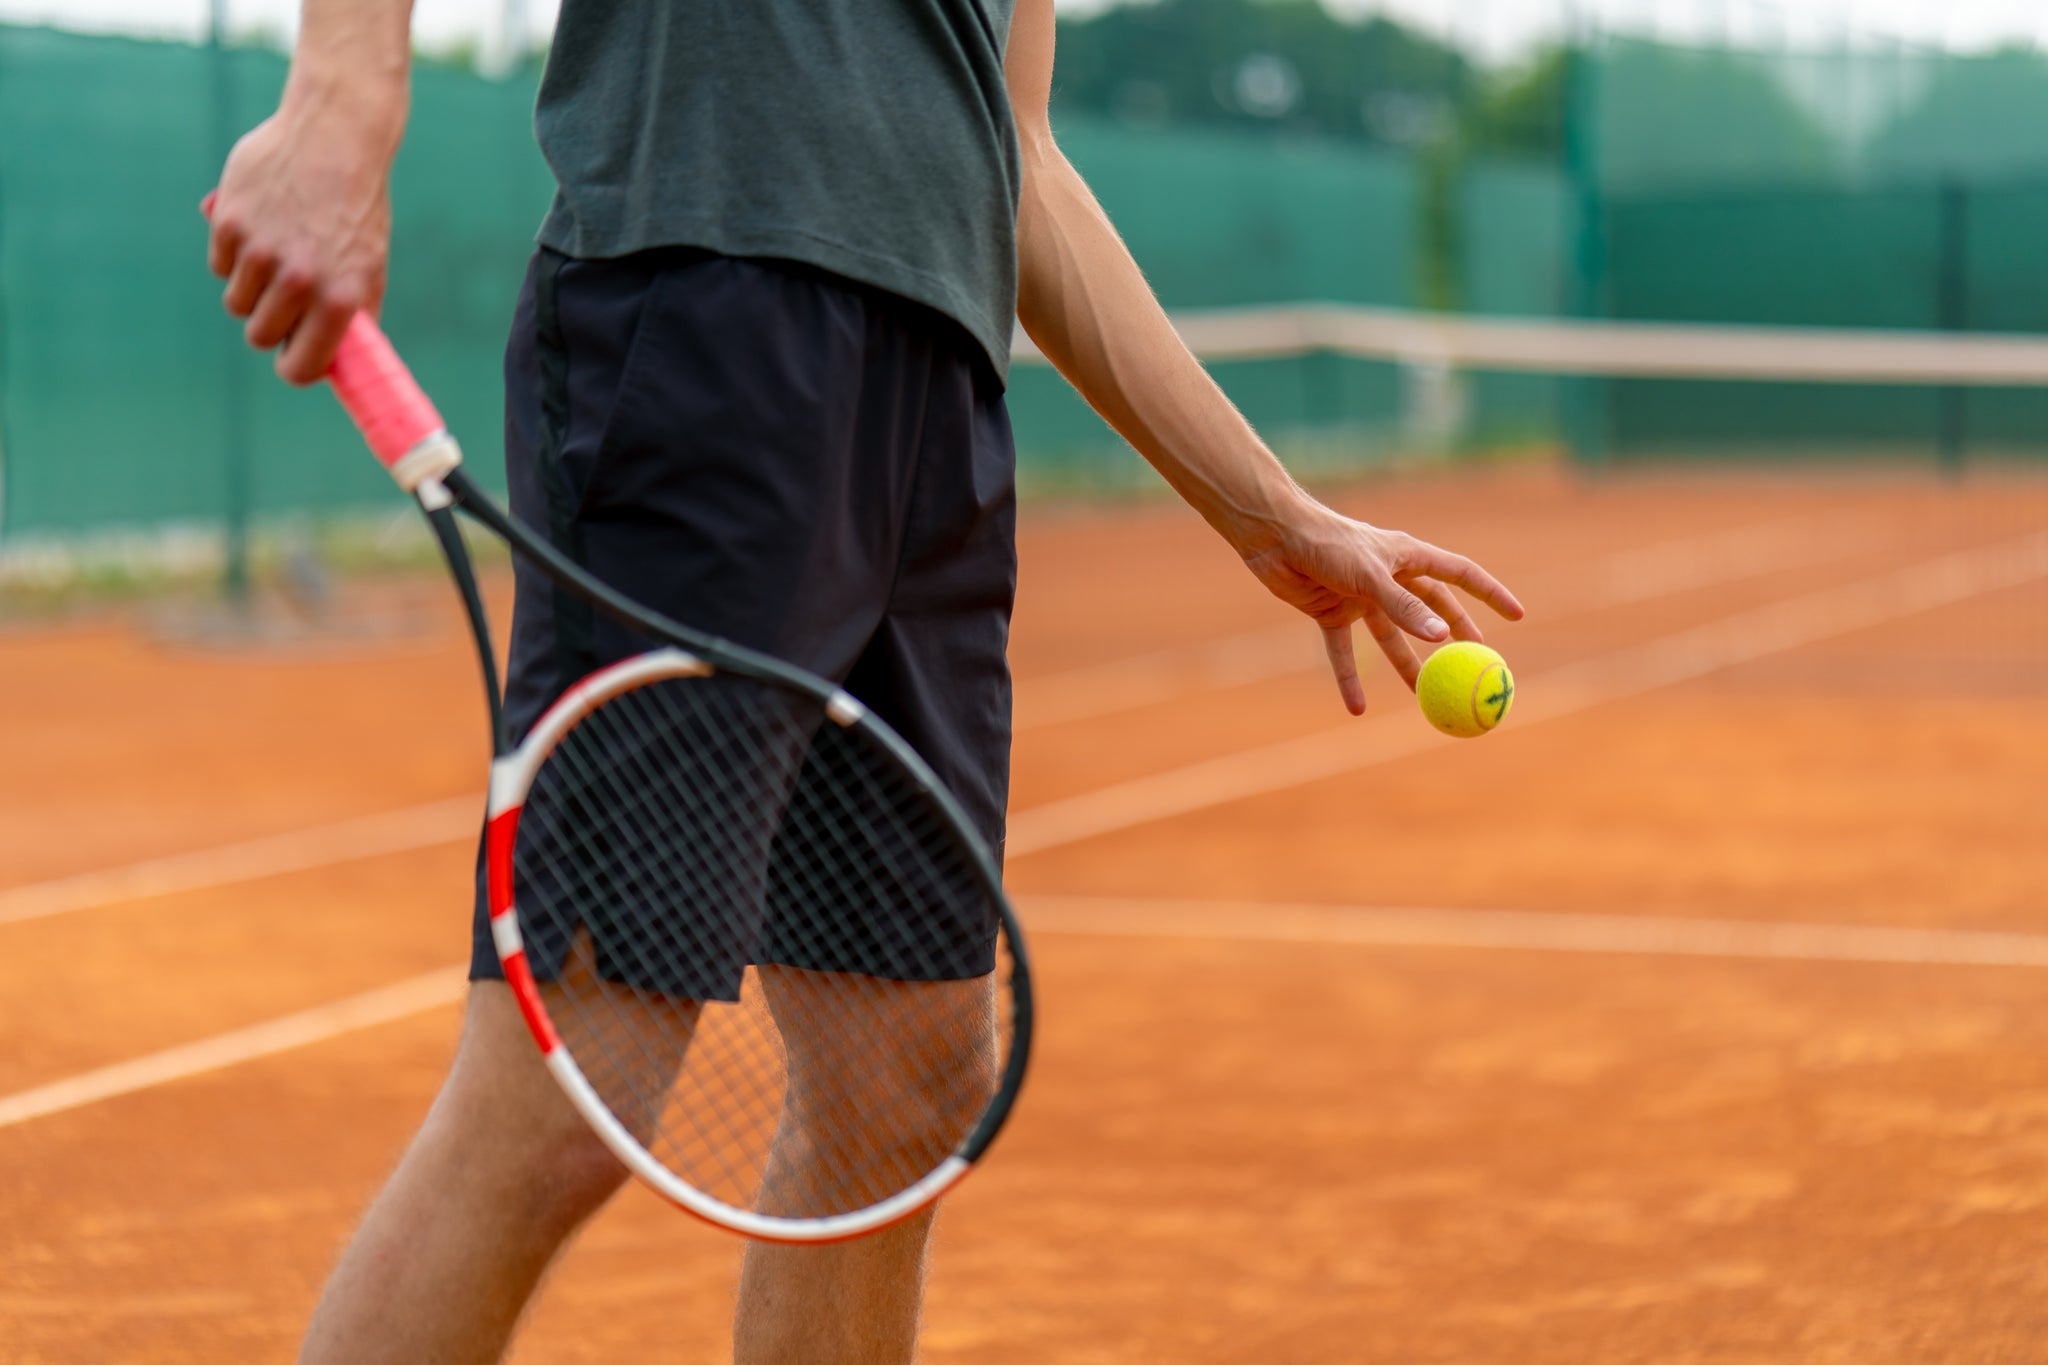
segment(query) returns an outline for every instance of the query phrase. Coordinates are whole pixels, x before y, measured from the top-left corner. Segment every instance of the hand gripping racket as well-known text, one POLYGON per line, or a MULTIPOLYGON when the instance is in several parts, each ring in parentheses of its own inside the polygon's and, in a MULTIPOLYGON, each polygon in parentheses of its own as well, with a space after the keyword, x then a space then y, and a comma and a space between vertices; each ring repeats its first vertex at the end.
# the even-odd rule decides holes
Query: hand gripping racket
POLYGON ((1024 947, 993 860, 949 794, 905 742, 843 690, 780 661, 694 632, 609 590, 477 490, 444 423, 375 323, 357 315, 332 366, 331 384, 375 454, 427 515, 467 609, 487 689, 493 746, 484 860, 491 928, 508 984, 561 1089, 620 1161, 667 1199, 711 1222, 757 1238, 811 1243, 859 1236, 921 1210, 958 1182, 988 1147, 1015 1103, 1029 1055, 1033 1005, 1024 947), (491 530, 558 585, 644 635, 650 648, 572 685, 517 745, 508 737, 489 625, 454 510, 491 530))

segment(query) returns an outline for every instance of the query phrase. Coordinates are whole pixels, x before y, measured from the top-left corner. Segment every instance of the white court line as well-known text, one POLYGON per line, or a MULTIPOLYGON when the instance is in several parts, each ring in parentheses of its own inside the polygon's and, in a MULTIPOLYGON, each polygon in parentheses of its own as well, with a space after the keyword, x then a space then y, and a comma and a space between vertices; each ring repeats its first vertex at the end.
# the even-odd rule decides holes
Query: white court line
POLYGON ((2048 935, 1795 922, 1300 903, 1026 895, 1019 898, 1027 934, 1040 934, 1531 951, 1860 963, 2048 968, 2048 935))
MULTIPOLYGON (((1319 640, 1306 621, 1290 623, 1073 669, 1018 685, 1017 733, 1129 711, 1199 693, 1223 690, 1271 678, 1324 671, 1328 666, 1319 640)), ((1590 612, 1817 565, 1871 545, 1876 526, 1842 529, 1835 514, 1742 525, 1620 552, 1596 561, 1578 591, 1542 604, 1544 624, 1590 612)))
MULTIPOLYGON (((1515 730, 1807 644, 1912 615, 1967 598, 2048 577, 2048 531, 1972 551, 1960 552, 1841 587, 1807 594, 1543 675, 1522 690, 1537 693, 1528 713, 1518 711, 1515 730)), ((1012 818, 1009 853, 1015 856, 1369 767, 1444 742, 1410 717, 1400 732, 1388 721, 1349 725, 1031 808, 1012 818)), ((0 1100, 0 1126, 316 1042, 444 1004, 461 991, 461 969, 452 969, 334 1004, 106 1068, 0 1100)), ((1995 940, 2019 951, 2023 936, 1989 935, 1970 939, 1978 947, 1995 940)), ((1869 930, 1869 934, 1912 935, 1908 930, 1869 930)), ((1827 926, 1785 926, 1789 931, 1824 930, 1827 926)), ((1875 939, 1864 939, 1860 951, 1874 952, 1875 939)))
POLYGON ((0 1098, 0 1128, 214 1071, 416 1015, 459 999, 466 985, 467 967, 450 967, 324 1005, 84 1073, 0 1098))
MULTIPOLYGON (((1958 552, 1870 579, 1803 595, 1518 681, 1515 721, 1502 737, 1590 708, 1987 593, 2048 577, 2048 532, 2039 532, 1980 549, 1958 552)), ((1124 829, 1352 772, 1422 751, 1445 741, 1404 709, 1041 804, 1010 817, 1006 855, 1024 856, 1124 829)))
MULTIPOLYGON (((0 891, 0 926, 113 904, 226 885, 473 838, 481 819, 482 796, 468 796, 0 891)), ((1062 672, 1026 686, 1028 698, 1017 729, 1031 729, 1153 705, 1186 695, 1325 667, 1320 646, 1299 622, 1062 672)), ((1797 519, 1745 525, 1619 552, 1594 564, 1591 587, 1581 600, 1548 610, 1546 619, 1794 567, 1793 554, 1810 563, 1832 551, 1850 551, 1867 540, 1867 534, 1843 534, 1831 519, 1797 519)))
POLYGON ((1821 564, 1872 544, 1881 527, 1869 521, 1853 530, 1840 526, 1838 513, 1743 525, 1609 555, 1597 565, 1593 594, 1580 608, 1610 608, 1821 564))
MULTIPOLYGON (((227 885, 474 838, 480 821, 481 796, 456 798, 240 843, 0 891, 0 926, 78 910, 227 885)), ((1016 856, 1069 840, 1059 831, 1089 821, 1106 804, 1122 809, 1146 799, 1144 788, 1186 786, 1182 796, 1190 810, 1217 803, 1234 790, 1249 796, 1403 756, 1438 743, 1435 734, 1412 723, 1392 732, 1383 716, 1024 811, 1012 817, 1006 851, 1016 856)), ((1701 629, 1743 631, 1757 617, 1793 615, 1844 594, 1885 593, 1890 577, 1809 595, 1701 629)), ((1542 705, 1538 698, 1575 674, 1569 669, 1520 683, 1524 695, 1515 728, 1525 728, 1542 705)), ((1246 642, 1278 637, 1263 631, 1205 648, 1215 659, 1272 657, 1274 650, 1245 650, 1246 642)), ((1726 550, 1727 538, 1768 532, 1769 524, 1699 537, 1691 545, 1702 561, 1726 550)), ((1945 557, 1895 576, 1914 580, 1935 567, 2004 553, 2007 547, 1996 546, 1945 557)), ((1656 553, 1667 574, 1692 559, 1673 544, 1617 555, 1617 560, 1656 553)), ((1597 681, 1618 662, 1660 646, 1654 644, 1576 666, 1597 681)), ((1103 683, 1114 666, 1079 671, 1103 683)), ((1756 657, 1805 642, 1771 642, 1756 657)), ((1118 815, 1097 833, 1125 827, 1128 817, 1118 815)), ((1700 632, 1684 632, 1666 643, 1692 641, 1700 632)), ((1286 627, 1289 642, 1298 642, 1299 627, 1286 627)), ((1702 672, 1727 665, 1709 662, 1702 672)))
POLYGON ((94 907, 228 885, 477 838, 482 826, 483 798, 479 795, 459 797, 198 851, 0 890, 0 926, 94 907))
MULTIPOLYGON (((1300 903, 1117 898, 1032 894, 1018 898, 1028 934, 1548 952, 1850 963, 2048 968, 2048 935, 1789 922, 1300 903)), ((274 1020, 0 1098, 0 1128, 310 1045, 456 1003, 466 989, 466 970, 458 966, 274 1020)))

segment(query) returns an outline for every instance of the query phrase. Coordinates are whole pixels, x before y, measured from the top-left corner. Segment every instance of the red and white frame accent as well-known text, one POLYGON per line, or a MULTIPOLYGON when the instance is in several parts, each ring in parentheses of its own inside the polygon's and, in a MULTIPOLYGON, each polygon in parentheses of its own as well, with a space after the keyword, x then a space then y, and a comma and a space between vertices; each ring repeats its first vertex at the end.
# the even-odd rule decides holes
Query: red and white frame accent
MULTIPOLYGON (((905 1190, 868 1208, 826 1218, 794 1219, 768 1216, 718 1200, 686 1182, 655 1158, 612 1113, 590 1084, 550 1020, 528 962, 517 917, 513 869, 518 824, 524 802, 541 765, 564 736, 591 711, 622 692, 667 679, 707 677, 716 670, 684 649, 659 648, 598 670, 572 687, 542 716, 519 747, 493 761, 486 838, 486 879, 492 936, 510 988, 551 1072, 570 1100, 608 1148, 629 1170, 671 1203, 715 1225, 761 1240, 794 1243, 834 1242, 864 1235, 914 1214, 937 1200, 969 1172, 971 1163, 954 1154, 905 1190)), ((854 723, 863 711, 849 695, 840 692, 827 708, 841 725, 854 723)))

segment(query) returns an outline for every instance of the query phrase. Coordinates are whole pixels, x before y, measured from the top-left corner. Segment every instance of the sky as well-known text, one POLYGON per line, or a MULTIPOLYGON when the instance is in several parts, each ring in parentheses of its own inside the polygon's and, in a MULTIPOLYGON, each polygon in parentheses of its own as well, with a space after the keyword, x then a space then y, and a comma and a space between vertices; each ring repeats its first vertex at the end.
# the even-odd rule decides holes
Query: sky
MULTIPOLYGON (((1449 36, 1492 60, 1509 60, 1560 29, 1575 12, 1612 28, 1678 39, 1728 39, 1771 46, 1838 43, 1846 33, 1862 43, 1896 44, 1969 50, 2017 42, 2048 48, 2048 4, 2040 0, 1326 0, 1343 13, 1385 13, 1449 36)), ((210 0, 0 0, 0 20, 195 38, 205 33, 210 0)), ((523 25, 536 40, 543 38, 556 10, 556 0, 416 0, 415 31, 421 45, 440 49, 468 40, 489 48, 523 25)), ((218 0, 226 5, 232 30, 260 29, 289 35, 294 25, 298 0, 218 0)), ((1080 13, 1100 8, 1105 0, 1059 0, 1063 9, 1080 13)))

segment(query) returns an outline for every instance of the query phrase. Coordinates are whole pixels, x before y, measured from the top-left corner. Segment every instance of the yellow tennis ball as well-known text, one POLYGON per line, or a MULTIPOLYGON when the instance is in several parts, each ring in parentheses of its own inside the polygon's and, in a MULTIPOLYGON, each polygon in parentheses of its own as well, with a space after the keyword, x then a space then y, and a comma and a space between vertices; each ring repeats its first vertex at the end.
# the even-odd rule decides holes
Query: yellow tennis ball
POLYGON ((1424 715, 1439 730, 1454 737, 1467 738, 1485 735, 1507 717, 1515 691, 1511 672, 1498 652, 1478 643, 1459 641, 1440 647, 1424 662, 1416 691, 1424 715))

